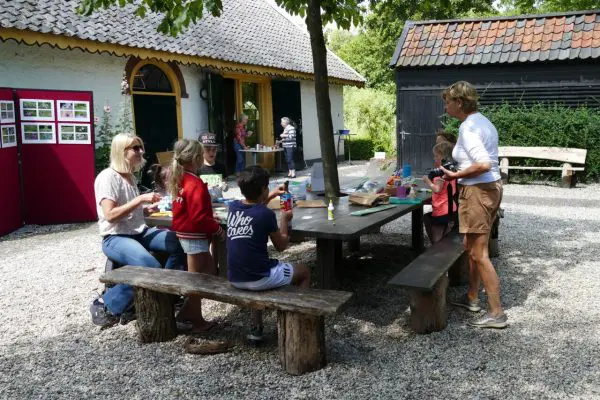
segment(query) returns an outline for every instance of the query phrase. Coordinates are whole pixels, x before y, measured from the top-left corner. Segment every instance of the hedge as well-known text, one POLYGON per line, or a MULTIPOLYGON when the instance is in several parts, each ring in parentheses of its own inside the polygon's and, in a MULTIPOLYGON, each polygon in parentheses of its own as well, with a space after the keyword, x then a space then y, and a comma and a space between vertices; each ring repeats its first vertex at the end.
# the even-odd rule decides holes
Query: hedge
MULTIPOLYGON (((571 108, 558 104, 545 104, 541 103, 532 106, 503 104, 499 105, 481 107, 480 111, 496 126, 499 134, 499 145, 504 146, 527 146, 584 148, 588 150, 587 155, 584 175, 587 180, 598 180, 600 176, 600 110, 583 106, 575 108, 571 108)), ((446 118, 445 129, 456 134, 458 131, 459 121, 453 118, 446 118)), ((534 165, 554 165, 557 163, 526 160, 511 160, 511 164, 534 165)), ((545 174, 549 177, 553 178, 557 174, 545 174)))
POLYGON ((348 146, 350 146, 350 156, 352 160, 368 160, 374 157, 375 147, 372 139, 366 138, 354 138, 349 141, 348 140, 344 141, 344 155, 346 160, 348 160, 349 151, 348 150, 348 146))

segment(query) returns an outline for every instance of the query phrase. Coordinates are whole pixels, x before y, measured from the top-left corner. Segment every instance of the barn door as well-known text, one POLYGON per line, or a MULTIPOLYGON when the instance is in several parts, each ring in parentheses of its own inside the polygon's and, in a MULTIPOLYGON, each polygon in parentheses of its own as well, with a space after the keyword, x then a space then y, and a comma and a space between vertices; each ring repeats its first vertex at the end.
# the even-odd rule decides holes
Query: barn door
POLYGON ((0 197, 0 211, 3 215, 0 219, 0 236, 19 228, 23 225, 21 205, 20 176, 18 158, 16 115, 16 107, 14 102, 12 89, 0 89, 0 181, 3 187, 2 194, 0 197))
POLYGON ((25 222, 29 224, 49 224, 78 222, 94 220, 96 215, 93 186, 95 174, 94 169, 94 150, 92 94, 87 92, 16 90, 18 128, 21 145, 21 157, 23 188, 23 208, 25 222))
POLYGON ((444 114, 444 105, 438 91, 402 91, 399 96, 398 112, 398 135, 397 139, 398 153, 398 161, 410 163, 414 173, 421 174, 433 167, 433 159, 432 148, 435 143, 435 133, 442 126, 441 122, 444 114), (403 139, 401 133, 402 131, 406 132, 403 139))

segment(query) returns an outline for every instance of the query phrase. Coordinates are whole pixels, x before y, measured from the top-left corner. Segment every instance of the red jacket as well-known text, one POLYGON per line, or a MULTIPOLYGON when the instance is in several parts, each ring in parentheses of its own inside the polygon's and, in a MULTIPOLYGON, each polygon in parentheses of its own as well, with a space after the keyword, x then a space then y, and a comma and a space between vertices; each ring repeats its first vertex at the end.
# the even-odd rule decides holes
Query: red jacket
POLYGON ((189 172, 185 172, 178 192, 178 196, 173 202, 172 211, 173 215, 172 228, 176 233, 177 237, 185 239, 209 239, 214 233, 220 233, 222 229, 219 224, 214 218, 211 200, 207 185, 197 176, 189 172))

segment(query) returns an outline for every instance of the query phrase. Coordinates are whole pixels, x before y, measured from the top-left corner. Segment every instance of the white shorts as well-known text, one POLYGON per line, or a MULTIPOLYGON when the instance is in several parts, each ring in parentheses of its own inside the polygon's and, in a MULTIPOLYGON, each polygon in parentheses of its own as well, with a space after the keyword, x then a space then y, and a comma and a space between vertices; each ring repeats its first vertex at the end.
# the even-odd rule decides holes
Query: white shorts
POLYGON ((179 238, 180 244, 183 249, 184 253, 191 255, 209 252, 209 241, 205 239, 187 239, 179 238))
POLYGON ((260 291, 267 290, 289 285, 291 284, 294 270, 292 264, 280 262, 277 265, 271 268, 269 277, 265 277, 257 281, 245 282, 230 282, 232 286, 241 289, 255 291, 260 291))

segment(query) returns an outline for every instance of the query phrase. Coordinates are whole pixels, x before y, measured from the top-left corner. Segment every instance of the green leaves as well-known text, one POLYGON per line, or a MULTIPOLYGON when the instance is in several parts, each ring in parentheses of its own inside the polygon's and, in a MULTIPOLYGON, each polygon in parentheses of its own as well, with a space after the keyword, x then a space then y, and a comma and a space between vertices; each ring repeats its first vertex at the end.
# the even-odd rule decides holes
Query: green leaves
MULTIPOLYGON (((369 139, 372 144, 373 151, 384 151, 391 155, 395 150, 395 144, 394 140, 395 134, 395 95, 374 89, 361 89, 348 87, 344 89, 344 114, 346 126, 350 129, 352 133, 357 134, 359 138, 369 139)), ((373 155, 371 150, 369 157, 373 155)), ((351 151, 354 153, 354 146, 351 151)))
POLYGON ((80 0, 80 5, 77 10, 81 15, 90 16, 95 10, 109 8, 115 6, 124 7, 130 4, 137 5, 134 15, 144 18, 148 11, 163 14, 163 18, 158 27, 159 32, 173 36, 176 36, 184 30, 189 27, 190 23, 196 23, 198 19, 202 18, 205 9, 213 16, 219 16, 222 11, 222 0, 144 0, 140 2, 135 0, 80 0))

